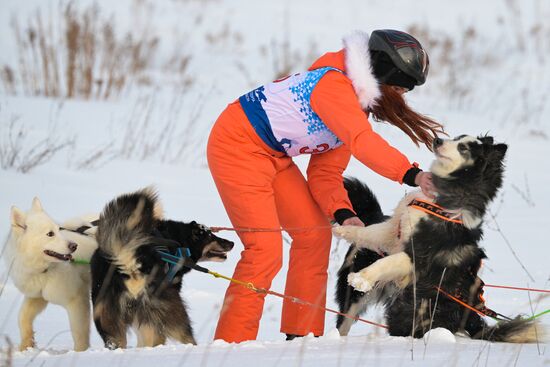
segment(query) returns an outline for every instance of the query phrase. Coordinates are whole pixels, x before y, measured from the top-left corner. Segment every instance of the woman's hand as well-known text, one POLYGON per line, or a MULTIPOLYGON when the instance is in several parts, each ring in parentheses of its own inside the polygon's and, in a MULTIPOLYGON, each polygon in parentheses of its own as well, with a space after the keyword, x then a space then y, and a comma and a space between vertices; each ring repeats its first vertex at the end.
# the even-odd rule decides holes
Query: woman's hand
POLYGON ((435 198, 435 187, 432 180, 432 174, 429 172, 420 172, 416 175, 415 180, 415 184, 417 184, 421 189, 424 194, 425 195, 431 198, 435 198))
POLYGON ((355 216, 347 219, 342 222, 342 226, 348 225, 351 226, 358 226, 363 227, 366 225, 356 216, 355 216))

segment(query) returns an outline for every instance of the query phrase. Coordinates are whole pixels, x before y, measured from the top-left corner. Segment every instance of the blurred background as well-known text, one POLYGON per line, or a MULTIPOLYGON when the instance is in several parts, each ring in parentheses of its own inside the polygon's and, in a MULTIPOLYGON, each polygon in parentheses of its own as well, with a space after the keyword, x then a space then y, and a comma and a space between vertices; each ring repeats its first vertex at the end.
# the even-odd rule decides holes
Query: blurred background
MULTIPOLYGON (((428 50, 431 64, 428 82, 407 96, 414 106, 445 124, 451 133, 462 132, 460 122, 452 118, 453 113, 465 113, 491 121, 474 133, 485 132, 494 126, 513 125, 507 134, 518 133, 542 140, 549 136, 543 121, 549 114, 550 77, 547 65, 550 57, 550 4, 544 0, 466 1, 451 5, 437 0, 417 2, 405 1, 312 1, 181 0, 59 1, 3 1, 0 7, 0 56, 2 105, 1 116, 3 134, 24 130, 27 135, 48 123, 48 133, 55 136, 56 143, 44 145, 26 160, 43 162, 56 156, 66 158, 64 164, 76 170, 98 167, 113 159, 147 160, 196 166, 205 166, 204 148, 209 127, 226 104, 258 85, 306 68, 322 53, 341 49, 341 38, 355 29, 369 31, 380 28, 402 29, 416 36, 428 50), (99 118, 91 126, 93 140, 78 136, 82 128, 71 110, 75 104, 93 109, 99 118), (30 121, 18 105, 22 97, 32 97, 31 102, 42 112, 42 121, 30 121)), ((2 167, 27 172, 35 162, 9 158, 9 153, 2 153, 2 167)))

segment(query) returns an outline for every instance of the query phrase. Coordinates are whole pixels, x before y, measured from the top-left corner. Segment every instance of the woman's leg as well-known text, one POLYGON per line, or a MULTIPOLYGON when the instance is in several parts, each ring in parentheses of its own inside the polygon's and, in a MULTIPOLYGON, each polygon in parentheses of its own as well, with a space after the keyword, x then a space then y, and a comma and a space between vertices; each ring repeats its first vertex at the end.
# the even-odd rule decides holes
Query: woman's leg
MULTIPOLYGON (((310 228, 310 230, 287 231, 292 239, 285 294, 291 296, 296 297, 324 308, 326 301, 327 271, 331 242, 331 233, 329 220, 325 217, 311 195, 306 181, 297 166, 293 164, 289 168, 278 173, 273 184, 275 191, 275 199, 280 221, 283 228, 310 228)), ((313 307, 285 300, 283 306, 281 325, 281 331, 286 334, 305 335, 311 332, 315 335, 322 335, 324 331, 324 320, 325 312, 317 307, 313 307)))
MULTIPOLYGON (((272 183, 277 171, 291 163, 291 159, 274 157, 252 140, 243 129, 242 124, 230 114, 222 113, 211 133, 208 145, 208 162, 214 180, 229 217, 234 227, 267 228, 280 228, 273 190, 272 183)), ((239 236, 244 246, 240 259, 236 267, 233 277, 242 281, 253 282, 256 287, 269 288, 273 279, 280 269, 282 261, 282 238, 280 232, 240 232, 239 236)), ((229 342, 237 342, 256 339, 259 323, 263 309, 265 294, 258 294, 240 285, 231 283, 227 290, 214 339, 222 339, 229 342)))

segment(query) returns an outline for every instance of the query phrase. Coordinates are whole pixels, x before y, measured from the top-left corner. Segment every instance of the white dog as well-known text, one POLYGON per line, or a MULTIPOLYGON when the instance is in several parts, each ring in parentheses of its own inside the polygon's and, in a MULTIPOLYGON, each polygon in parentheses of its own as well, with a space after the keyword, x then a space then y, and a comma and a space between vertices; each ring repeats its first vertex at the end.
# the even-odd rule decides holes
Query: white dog
POLYGON ((63 306, 68 312, 75 351, 85 351, 89 346, 90 318, 90 268, 87 264, 97 247, 95 239, 95 227, 84 219, 72 220, 61 227, 52 220, 43 209, 39 199, 35 197, 30 211, 26 213, 15 207, 11 207, 11 229, 7 244, 7 259, 10 275, 16 287, 26 296, 19 312, 19 325, 21 336, 20 351, 35 346, 34 339, 33 322, 36 316, 46 307, 49 302, 63 306))

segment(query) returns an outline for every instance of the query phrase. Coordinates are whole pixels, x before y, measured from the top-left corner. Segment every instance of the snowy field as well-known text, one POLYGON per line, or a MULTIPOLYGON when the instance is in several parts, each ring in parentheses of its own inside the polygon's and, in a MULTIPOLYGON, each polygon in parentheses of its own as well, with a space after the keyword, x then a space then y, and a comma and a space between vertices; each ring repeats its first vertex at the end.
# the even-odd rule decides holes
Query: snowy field
MULTIPOLYGON (((167 217, 186 221, 195 220, 210 226, 230 225, 206 166, 205 149, 208 131, 225 105, 250 89, 284 74, 303 70, 323 53, 341 48, 341 37, 355 29, 391 28, 409 30, 425 44, 432 59, 429 82, 406 96, 415 108, 444 123, 450 135, 488 133, 508 145, 505 182, 486 219, 483 244, 489 257, 482 270, 482 277, 487 284, 550 289, 550 248, 546 229, 550 224, 548 187, 550 182, 550 3, 542 0, 472 1, 338 1, 166 0, 74 1, 72 9, 77 19, 96 3, 96 27, 108 20, 119 44, 129 33, 148 44, 138 66, 118 52, 110 70, 122 70, 118 88, 95 83, 86 95, 85 88, 76 87, 76 98, 66 98, 68 90, 46 87, 39 50, 25 40, 41 19, 43 32, 63 40, 65 2, 0 0, 0 183, 1 239, 8 236, 10 206, 29 210, 33 196, 39 196, 47 212, 59 221, 82 214, 99 212, 107 201, 118 195, 152 184, 158 189, 167 217), (26 84, 21 72, 26 66, 26 84)), ((0 365, 11 366, 224 366, 356 366, 371 365, 396 366, 535 366, 550 365, 550 349, 547 341, 534 346, 474 341, 437 332, 429 340, 389 337, 384 330, 359 322, 348 337, 338 337, 333 314, 326 314, 326 336, 285 342, 279 330, 281 299, 267 297, 258 340, 237 345, 211 341, 227 282, 198 272, 185 276, 182 294, 188 305, 199 346, 171 344, 154 348, 133 348, 135 337, 130 335, 128 350, 107 351, 93 326, 89 352, 71 352, 72 342, 64 309, 50 305, 35 322, 37 349, 12 353, 8 346, 20 342, 16 316, 23 297, 8 279, 4 261, 0 261, 0 365)), ((542 293, 486 288, 487 306, 507 316, 536 314, 550 308, 550 299, 542 293)), ((353 159, 345 174, 365 180, 377 194, 387 214, 409 189, 378 176, 353 159)), ((398 129, 376 122, 373 128, 424 168, 430 167, 431 153, 412 144, 398 129)), ((334 240, 329 271, 329 307, 336 308, 332 295, 337 272, 348 244, 334 240)), ((213 270, 231 276, 242 246, 233 232, 220 234, 237 242, 226 263, 203 264, 213 270)), ((67 84, 64 41, 58 41, 50 56, 59 58, 60 86, 67 84)), ((96 49, 95 76, 103 77, 99 72, 111 46, 96 49)), ((286 264, 271 286, 274 291, 284 291, 286 264)), ((373 309, 363 317, 383 323, 381 309, 373 309)), ((540 317, 541 324, 550 329, 550 315, 540 317)), ((305 169, 308 157, 299 157, 296 162, 305 169)), ((84 62, 77 58, 76 68, 84 62)))

